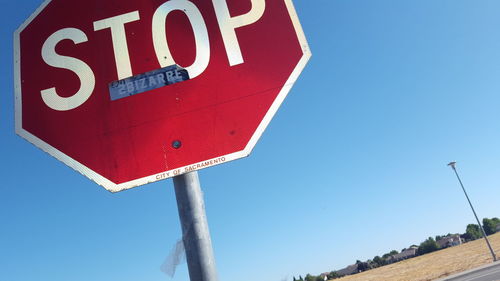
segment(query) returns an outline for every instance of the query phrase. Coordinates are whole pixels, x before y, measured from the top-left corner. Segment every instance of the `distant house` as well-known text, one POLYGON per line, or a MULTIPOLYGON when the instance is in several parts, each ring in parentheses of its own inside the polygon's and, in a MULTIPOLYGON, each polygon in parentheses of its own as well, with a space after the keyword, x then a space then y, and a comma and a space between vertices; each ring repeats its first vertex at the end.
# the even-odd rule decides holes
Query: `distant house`
POLYGON ((341 269, 336 271, 338 275, 342 276, 346 275, 350 275, 353 274, 358 273, 358 265, 356 264, 352 264, 354 265, 350 265, 345 268, 341 269))
POLYGON ((411 248, 407 249, 404 250, 400 253, 390 256, 390 261, 391 263, 396 262, 410 258, 415 257, 417 254, 418 247, 409 247, 411 248))
POLYGON ((500 224, 497 224, 496 227, 495 232, 500 232, 500 224))
POLYGON ((325 272, 325 273, 320 274, 320 277, 325 281, 329 280, 328 279, 329 272, 325 272))
POLYGON ((464 239, 459 235, 457 234, 453 234, 455 235, 450 235, 445 237, 441 239, 436 241, 440 248, 445 248, 459 245, 463 243, 464 243, 464 239))

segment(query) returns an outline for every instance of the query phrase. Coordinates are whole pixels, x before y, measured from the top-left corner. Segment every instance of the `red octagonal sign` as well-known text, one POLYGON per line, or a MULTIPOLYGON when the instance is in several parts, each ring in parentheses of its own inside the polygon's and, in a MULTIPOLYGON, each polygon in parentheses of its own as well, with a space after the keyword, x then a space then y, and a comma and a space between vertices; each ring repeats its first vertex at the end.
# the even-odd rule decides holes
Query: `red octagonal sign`
POLYGON ((109 190, 114 192, 247 156, 254 146, 308 61, 310 52, 291 0, 150 0, 146 1, 126 0, 54 0, 45 2, 15 33, 16 133, 109 190))

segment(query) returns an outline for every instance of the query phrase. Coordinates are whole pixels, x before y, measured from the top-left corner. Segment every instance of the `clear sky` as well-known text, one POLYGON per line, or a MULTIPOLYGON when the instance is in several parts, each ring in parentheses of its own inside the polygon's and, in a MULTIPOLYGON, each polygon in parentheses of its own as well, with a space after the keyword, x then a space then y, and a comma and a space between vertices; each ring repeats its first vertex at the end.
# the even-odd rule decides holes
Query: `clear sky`
MULTIPOLYGON (((459 172, 480 217, 500 216, 500 124, 500 2, 495 0, 330 0, 308 1, 295 0, 295 5, 313 54, 312 58, 250 157, 200 171, 200 175, 220 280, 254 281, 280 281, 308 273, 316 274, 336 269, 420 242, 430 236, 464 231, 474 218, 448 162, 456 160, 459 172)), ((13 281, 41 280, 54 281, 139 281, 189 281, 185 262, 172 279, 158 269, 181 235, 172 181, 166 180, 115 194, 110 193, 19 137, 14 132, 14 109, 12 32, 41 4, 40 0, 2 1, 3 15, 0 19, 0 53, 2 94, 0 101, 0 161, 2 180, 0 187, 0 280, 13 281)))

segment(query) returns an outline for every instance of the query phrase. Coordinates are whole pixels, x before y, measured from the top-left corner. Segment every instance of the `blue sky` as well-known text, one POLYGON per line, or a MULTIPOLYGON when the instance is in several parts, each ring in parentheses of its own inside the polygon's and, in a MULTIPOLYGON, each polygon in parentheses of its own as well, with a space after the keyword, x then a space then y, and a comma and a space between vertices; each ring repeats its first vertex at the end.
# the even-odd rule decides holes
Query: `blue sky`
MULTIPOLYGON (((294 1, 312 52, 313 57, 254 150, 250 157, 200 171, 200 175, 220 280, 290 280, 294 276, 330 271, 395 249, 399 250, 433 235, 463 231, 474 219, 452 171, 446 164, 454 160, 480 217, 500 216, 500 167, 496 161, 500 158, 500 1, 432 0, 406 1, 339 0, 294 1)), ((179 267, 174 279, 167 276, 158 269, 181 235, 172 181, 165 180, 116 194, 111 194, 14 134, 14 103, 12 53, 12 33, 37 7, 42 1, 3 2, 5 14, 1 19, 0 62, 2 66, 0 112, 1 173, 3 182, 0 186, 0 280, 83 281, 189 280, 185 263, 179 267)))

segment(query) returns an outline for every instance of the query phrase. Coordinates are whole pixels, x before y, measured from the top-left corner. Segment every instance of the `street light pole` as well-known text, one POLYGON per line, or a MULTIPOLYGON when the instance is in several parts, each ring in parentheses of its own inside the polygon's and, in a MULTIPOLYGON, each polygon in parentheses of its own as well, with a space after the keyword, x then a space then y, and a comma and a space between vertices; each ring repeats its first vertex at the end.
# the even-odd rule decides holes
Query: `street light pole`
POLYGON ((493 258, 493 262, 497 261, 497 258, 491 246, 483 227, 481 224, 477 215, 470 200, 462 182, 458 174, 455 166, 457 162, 451 162, 447 165, 450 166, 453 170, 458 180, 467 199, 470 206, 479 226, 482 232, 484 238, 493 258))

